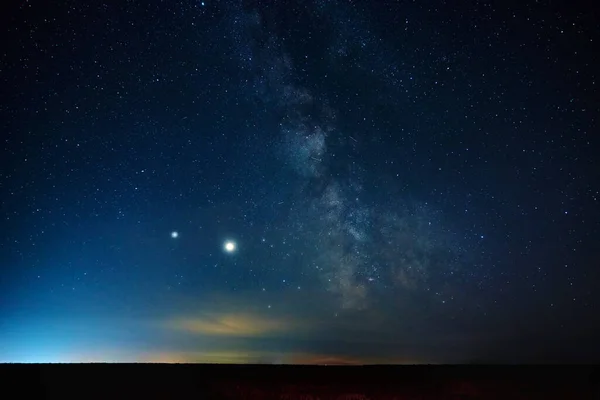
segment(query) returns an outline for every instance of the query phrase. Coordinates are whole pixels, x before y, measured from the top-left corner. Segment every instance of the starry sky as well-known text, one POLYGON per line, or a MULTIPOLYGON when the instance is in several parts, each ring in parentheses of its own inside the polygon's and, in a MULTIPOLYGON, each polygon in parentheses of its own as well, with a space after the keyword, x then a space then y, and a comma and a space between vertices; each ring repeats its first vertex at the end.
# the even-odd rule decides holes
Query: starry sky
POLYGON ((0 362, 164 362, 358 364, 364 363, 583 362, 600 359, 594 336, 600 336, 597 285, 600 281, 599 32, 597 12, 575 2, 531 1, 358 1, 329 0, 261 1, 63 1, 48 3, 31 0, 4 7, 2 29, 5 39, 0 54, 0 126, 2 133, 0 184, 0 362))

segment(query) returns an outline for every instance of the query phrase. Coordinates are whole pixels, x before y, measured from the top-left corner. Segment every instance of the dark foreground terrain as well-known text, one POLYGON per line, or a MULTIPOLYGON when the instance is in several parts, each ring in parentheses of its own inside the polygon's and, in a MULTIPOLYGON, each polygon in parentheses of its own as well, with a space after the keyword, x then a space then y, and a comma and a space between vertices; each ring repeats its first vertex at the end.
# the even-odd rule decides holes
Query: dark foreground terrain
POLYGON ((39 398, 143 398, 254 399, 478 399, 600 399, 598 368, 593 366, 569 367, 557 366, 537 367, 451 366, 347 366, 342 367, 324 366, 222 365, 112 364, 79 364, 27 365, 3 365, 0 377, 4 393, 11 392, 21 398, 32 396, 39 398))

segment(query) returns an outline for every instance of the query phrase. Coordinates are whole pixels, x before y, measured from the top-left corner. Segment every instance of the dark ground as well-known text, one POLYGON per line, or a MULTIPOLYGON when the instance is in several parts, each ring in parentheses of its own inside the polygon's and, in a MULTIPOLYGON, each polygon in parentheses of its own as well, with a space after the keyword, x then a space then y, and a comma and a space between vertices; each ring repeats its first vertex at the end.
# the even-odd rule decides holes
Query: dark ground
POLYGON ((445 399, 600 399, 599 380, 599 368, 592 366, 499 367, 489 366, 379 366, 357 367, 243 365, 85 364, 24 365, 15 364, 2 366, 1 376, 4 392, 19 393, 19 397, 32 395, 38 398, 62 398, 74 396, 81 398, 181 398, 226 399, 445 399))

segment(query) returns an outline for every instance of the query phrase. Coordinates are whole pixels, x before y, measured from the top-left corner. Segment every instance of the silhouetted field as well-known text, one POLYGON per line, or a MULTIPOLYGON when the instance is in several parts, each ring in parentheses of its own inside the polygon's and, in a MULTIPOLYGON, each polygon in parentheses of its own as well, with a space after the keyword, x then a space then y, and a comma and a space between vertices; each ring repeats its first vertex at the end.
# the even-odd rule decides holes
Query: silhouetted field
POLYGON ((3 365, 1 379, 5 393, 13 388, 20 397, 32 395, 38 398, 60 398, 75 396, 82 398, 183 398, 218 399, 406 399, 600 399, 598 368, 593 366, 575 367, 551 366, 547 367, 443 366, 356 366, 349 367, 315 366, 233 365, 137 364, 54 364, 50 365, 30 364, 3 365))

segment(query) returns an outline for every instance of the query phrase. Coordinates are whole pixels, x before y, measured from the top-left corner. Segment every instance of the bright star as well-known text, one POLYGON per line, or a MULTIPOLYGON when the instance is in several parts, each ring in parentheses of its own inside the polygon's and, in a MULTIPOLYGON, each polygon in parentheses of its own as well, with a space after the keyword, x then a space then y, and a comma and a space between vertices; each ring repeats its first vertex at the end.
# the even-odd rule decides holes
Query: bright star
POLYGON ((232 241, 229 241, 225 242, 224 248, 227 252, 231 253, 231 252, 235 251, 236 246, 234 242, 232 241))
POLYGON ((173 231, 172 233, 171 231, 171 237, 175 239, 176 237, 177 239, 179 235, 177 231, 173 231))

